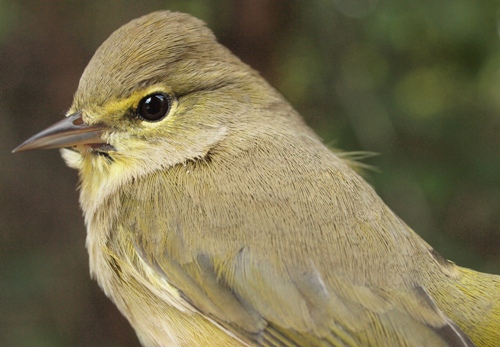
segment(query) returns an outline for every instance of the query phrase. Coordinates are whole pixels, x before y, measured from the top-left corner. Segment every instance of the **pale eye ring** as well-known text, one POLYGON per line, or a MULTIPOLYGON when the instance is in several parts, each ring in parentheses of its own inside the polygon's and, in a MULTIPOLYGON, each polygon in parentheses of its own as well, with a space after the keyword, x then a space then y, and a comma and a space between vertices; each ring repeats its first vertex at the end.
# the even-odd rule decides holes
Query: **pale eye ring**
POLYGON ((151 122, 159 121, 165 117, 168 113, 171 107, 171 98, 167 94, 161 93, 155 93, 147 96, 142 99, 139 103, 136 111, 138 116, 144 120, 151 122))

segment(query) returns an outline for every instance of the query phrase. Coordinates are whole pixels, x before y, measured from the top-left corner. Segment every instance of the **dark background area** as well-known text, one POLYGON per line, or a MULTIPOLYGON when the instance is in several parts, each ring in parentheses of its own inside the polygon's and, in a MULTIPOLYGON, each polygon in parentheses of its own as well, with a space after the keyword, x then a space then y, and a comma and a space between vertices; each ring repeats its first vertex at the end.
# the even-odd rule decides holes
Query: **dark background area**
POLYGON ((85 246, 85 227, 78 205, 77 173, 66 167, 56 150, 11 154, 11 150, 27 138, 62 118, 70 103, 81 73, 98 45, 121 25, 138 16, 160 9, 188 12, 206 21, 223 44, 256 69, 286 96, 327 143, 348 151, 373 151, 381 154, 363 161, 379 169, 364 175, 392 209, 443 255, 461 265, 500 274, 500 77, 499 4, 497 0, 402 1, 398 0, 322 0, 300 1, 273 0, 165 1, 12 1, 0 0, 0 238, 0 346, 138 346, 135 334, 89 276, 85 246))

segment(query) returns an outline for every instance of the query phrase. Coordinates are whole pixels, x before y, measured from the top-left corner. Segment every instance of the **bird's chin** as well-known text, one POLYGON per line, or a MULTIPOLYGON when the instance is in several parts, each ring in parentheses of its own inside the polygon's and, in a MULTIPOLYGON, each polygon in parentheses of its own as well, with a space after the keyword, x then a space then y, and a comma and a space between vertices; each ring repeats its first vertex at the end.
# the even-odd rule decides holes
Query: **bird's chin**
POLYGON ((82 168, 83 162, 83 156, 81 152, 82 151, 77 150, 75 146, 70 148, 61 148, 60 151, 62 157, 68 167, 78 170, 82 168))

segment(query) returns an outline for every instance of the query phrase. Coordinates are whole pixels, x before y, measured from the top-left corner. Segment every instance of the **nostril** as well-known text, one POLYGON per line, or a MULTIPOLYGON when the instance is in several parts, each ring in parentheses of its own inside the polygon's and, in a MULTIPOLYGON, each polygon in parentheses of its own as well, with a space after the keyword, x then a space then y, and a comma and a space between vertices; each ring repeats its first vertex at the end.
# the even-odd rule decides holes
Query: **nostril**
POLYGON ((81 113, 79 112, 74 115, 77 116, 72 122, 72 124, 76 126, 80 126, 80 125, 84 124, 82 117, 81 118, 81 113))

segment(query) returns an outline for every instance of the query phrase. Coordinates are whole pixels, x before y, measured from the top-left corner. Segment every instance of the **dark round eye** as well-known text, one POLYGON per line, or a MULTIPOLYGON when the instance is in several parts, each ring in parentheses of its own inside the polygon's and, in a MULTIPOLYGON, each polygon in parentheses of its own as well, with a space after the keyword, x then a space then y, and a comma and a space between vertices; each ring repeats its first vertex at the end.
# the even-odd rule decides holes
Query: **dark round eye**
POLYGON ((157 121, 161 119, 169 112, 171 100, 166 94, 160 93, 156 94, 152 94, 145 97, 140 101, 137 110, 137 114, 143 119, 147 121, 157 121))

